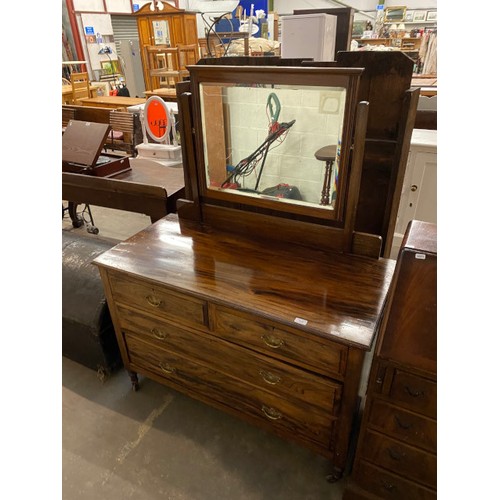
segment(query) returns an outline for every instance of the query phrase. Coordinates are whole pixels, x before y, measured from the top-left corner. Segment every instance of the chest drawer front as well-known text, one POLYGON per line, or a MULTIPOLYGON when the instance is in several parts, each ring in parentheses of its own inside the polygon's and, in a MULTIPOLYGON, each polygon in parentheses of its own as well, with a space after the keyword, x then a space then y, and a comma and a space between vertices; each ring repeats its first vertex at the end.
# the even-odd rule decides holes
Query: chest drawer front
POLYGON ((423 448, 431 452, 436 452, 437 448, 437 426, 436 421, 413 413, 406 410, 389 404, 379 399, 372 399, 369 407, 368 420, 368 426, 391 436, 408 444, 423 448))
POLYGON ((341 399, 342 386, 327 379, 293 367, 282 362, 270 359, 238 346, 234 346, 224 341, 200 332, 191 332, 152 316, 145 315, 118 305, 118 309, 121 328, 136 333, 149 342, 155 342, 161 347, 205 362, 214 366, 220 371, 285 398, 292 398, 299 402, 326 412, 330 416, 334 414, 334 405, 341 399))
POLYGON ((232 408, 270 426, 280 434, 288 434, 305 443, 311 442, 316 446, 328 451, 332 430, 333 420, 324 414, 301 407, 288 400, 263 391, 236 378, 231 377, 221 372, 212 365, 208 366, 198 361, 142 341, 132 336, 127 336, 127 342, 131 362, 137 367, 161 376, 167 384, 171 381, 175 386, 186 387, 191 394, 193 391, 203 395, 204 399, 212 399, 232 408))
POLYGON ((404 444, 379 433, 368 431, 364 435, 361 445, 361 451, 363 458, 391 471, 435 489, 437 482, 437 467, 436 456, 432 454, 404 444))
POLYGON ((125 278, 121 276, 110 275, 110 282, 114 300, 116 302, 140 308, 151 313, 167 319, 174 319, 185 324, 199 326, 204 326, 208 324, 207 317, 207 306, 206 302, 196 298, 175 292, 156 284, 131 278, 125 278))
POLYGON ((330 377, 344 377, 347 348, 334 343, 301 333, 292 333, 282 329, 276 328, 262 320, 240 313, 236 313, 220 306, 215 306, 211 317, 212 327, 215 334, 232 342, 248 347, 289 362, 297 362, 314 370, 330 377))
POLYGON ((435 418, 437 413, 437 384, 433 381, 395 368, 393 378, 389 390, 389 395, 394 403, 401 405, 430 417, 435 418))
POLYGON ((355 473, 357 483, 362 487, 386 500, 436 500, 437 496, 435 491, 431 489, 400 477, 375 466, 363 460, 358 463, 355 473))

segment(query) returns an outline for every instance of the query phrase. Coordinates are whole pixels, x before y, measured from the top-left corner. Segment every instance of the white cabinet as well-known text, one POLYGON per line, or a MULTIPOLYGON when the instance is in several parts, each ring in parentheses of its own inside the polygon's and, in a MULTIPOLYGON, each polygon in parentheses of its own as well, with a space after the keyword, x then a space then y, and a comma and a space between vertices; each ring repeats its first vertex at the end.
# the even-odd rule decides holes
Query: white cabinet
POLYGON ((406 171, 400 201, 390 258, 396 259, 405 231, 410 220, 419 220, 433 223, 437 223, 437 130, 414 129, 412 136, 406 171))
POLYGON ((311 14, 281 16, 281 58, 313 58, 314 61, 333 61, 335 58, 335 43, 337 24, 337 16, 321 13, 311 14))

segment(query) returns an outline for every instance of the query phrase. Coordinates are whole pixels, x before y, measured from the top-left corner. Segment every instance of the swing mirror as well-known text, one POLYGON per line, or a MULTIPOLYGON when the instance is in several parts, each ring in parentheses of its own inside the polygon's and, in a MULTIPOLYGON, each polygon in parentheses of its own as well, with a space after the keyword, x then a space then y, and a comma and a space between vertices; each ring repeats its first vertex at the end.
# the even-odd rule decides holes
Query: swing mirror
POLYGON ((229 72, 219 69, 203 82, 203 76, 210 68, 206 67, 194 72, 197 80, 199 117, 202 137, 198 137, 203 163, 201 175, 202 193, 212 200, 225 200, 265 207, 275 210, 307 214, 322 218, 340 218, 345 189, 345 173, 350 148, 344 146, 351 143, 353 119, 353 106, 360 70, 329 68, 291 68, 259 67, 258 71, 233 66, 229 72))

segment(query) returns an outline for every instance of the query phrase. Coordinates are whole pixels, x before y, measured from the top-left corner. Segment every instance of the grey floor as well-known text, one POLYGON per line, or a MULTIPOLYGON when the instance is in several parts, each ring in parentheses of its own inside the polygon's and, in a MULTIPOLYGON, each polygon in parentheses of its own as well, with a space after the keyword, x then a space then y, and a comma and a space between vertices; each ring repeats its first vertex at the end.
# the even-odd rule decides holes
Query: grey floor
MULTIPOLYGON (((294 500, 341 499, 346 479, 331 485, 326 478, 330 471, 329 461, 297 445, 286 441, 148 379, 140 377, 140 391, 133 391, 127 374, 122 368, 104 380, 94 371, 62 356, 62 499, 67 500, 79 499, 98 500, 148 499, 197 500, 294 500)), ((92 213, 99 232, 95 237, 121 241, 148 226, 150 222, 146 216, 92 206, 92 213)), ((63 219, 63 230, 86 233, 85 227, 74 229, 68 219, 63 219)))

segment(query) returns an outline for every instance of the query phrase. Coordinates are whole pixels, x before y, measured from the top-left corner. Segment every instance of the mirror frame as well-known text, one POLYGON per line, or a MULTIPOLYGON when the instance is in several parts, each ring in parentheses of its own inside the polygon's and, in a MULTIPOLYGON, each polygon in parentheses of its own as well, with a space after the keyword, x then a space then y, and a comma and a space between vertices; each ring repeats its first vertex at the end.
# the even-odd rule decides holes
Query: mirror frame
POLYGON ((308 218, 318 219, 327 224, 341 225, 344 219, 347 194, 350 162, 359 83, 363 68, 307 67, 261 66, 257 68, 249 66, 201 66, 189 66, 194 114, 193 119, 195 135, 196 167, 200 204, 223 205, 231 204, 242 210, 252 211, 259 207, 266 213, 278 212, 283 216, 294 214, 308 218), (275 200, 246 196, 237 193, 208 189, 207 183, 202 124, 200 87, 202 83, 239 84, 273 84, 330 87, 345 87, 346 96, 342 136, 342 145, 339 166, 339 176, 337 198, 333 210, 282 202, 275 200))

